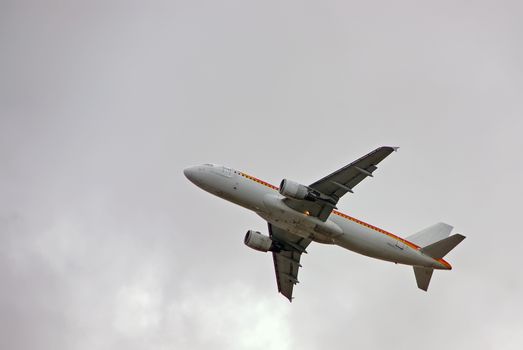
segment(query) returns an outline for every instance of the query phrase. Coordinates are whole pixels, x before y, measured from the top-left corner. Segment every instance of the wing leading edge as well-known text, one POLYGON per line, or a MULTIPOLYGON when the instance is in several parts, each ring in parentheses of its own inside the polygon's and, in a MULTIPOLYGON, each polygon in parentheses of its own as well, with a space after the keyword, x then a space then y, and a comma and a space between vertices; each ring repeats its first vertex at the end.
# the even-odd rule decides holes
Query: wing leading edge
POLYGON ((293 288, 295 284, 299 283, 298 278, 298 271, 301 266, 300 263, 301 254, 306 252, 306 247, 310 244, 311 240, 294 235, 269 223, 268 225, 270 237, 274 241, 282 248, 278 252, 273 252, 273 257, 276 279, 279 292, 292 302, 292 298, 293 288))
POLYGON ((383 146, 378 148, 355 161, 323 178, 313 183, 308 187, 313 191, 317 191, 317 200, 313 201, 287 198, 283 201, 290 207, 301 212, 307 212, 311 215, 317 217, 323 221, 325 221, 335 207, 340 198, 348 192, 353 192, 352 189, 367 177, 372 177, 375 170, 380 162, 393 152, 397 151, 398 147, 383 146))

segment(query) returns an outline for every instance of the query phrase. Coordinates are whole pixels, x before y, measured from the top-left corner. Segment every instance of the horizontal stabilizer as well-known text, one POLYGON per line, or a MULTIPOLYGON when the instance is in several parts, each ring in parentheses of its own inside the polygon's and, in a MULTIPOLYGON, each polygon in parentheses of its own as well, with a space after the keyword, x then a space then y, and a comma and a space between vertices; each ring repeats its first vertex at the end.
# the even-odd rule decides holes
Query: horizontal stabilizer
POLYGON ((425 254, 435 259, 439 259, 442 258, 462 241, 467 237, 459 234, 455 234, 423 248, 420 250, 425 254))
POLYGON ((413 267, 418 287, 419 288, 425 291, 427 291, 433 272, 433 268, 417 267, 413 267))
POLYGON ((453 228, 452 226, 442 222, 435 224, 416 233, 406 238, 409 241, 421 247, 424 247, 448 237, 450 234, 453 228))

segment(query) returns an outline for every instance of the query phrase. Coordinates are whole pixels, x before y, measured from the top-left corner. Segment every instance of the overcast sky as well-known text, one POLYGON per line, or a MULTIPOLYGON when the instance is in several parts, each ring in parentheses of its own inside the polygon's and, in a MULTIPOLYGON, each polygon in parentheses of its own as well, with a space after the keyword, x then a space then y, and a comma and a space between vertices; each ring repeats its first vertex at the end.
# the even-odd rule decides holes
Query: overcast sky
POLYGON ((523 349, 523 285, 521 267, 521 233, 523 97, 523 4, 519 1, 100 1, 41 1, 3 0, 0 9, 0 348, 13 350, 154 349, 419 349, 523 349), (277 185, 284 177, 309 184, 381 145, 400 146, 369 179, 340 201, 339 210, 405 237, 441 220, 468 238, 447 256, 454 270, 434 272, 428 294, 417 289, 412 268, 371 259, 334 246, 311 245, 304 257, 293 304, 277 293, 271 256, 243 246, 243 237, 248 228, 266 232, 266 222, 252 213, 198 189, 183 176, 184 167, 207 162, 226 164, 277 185))

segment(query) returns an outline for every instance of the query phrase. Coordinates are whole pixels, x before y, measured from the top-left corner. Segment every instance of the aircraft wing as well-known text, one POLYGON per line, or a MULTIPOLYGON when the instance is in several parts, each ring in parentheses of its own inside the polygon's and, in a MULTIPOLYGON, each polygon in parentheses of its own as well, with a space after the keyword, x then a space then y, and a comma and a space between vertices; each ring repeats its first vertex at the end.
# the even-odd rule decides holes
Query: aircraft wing
POLYGON ((292 298, 293 288, 295 284, 299 283, 297 278, 300 265, 300 258, 302 253, 306 252, 305 248, 310 244, 311 240, 294 235, 269 223, 268 226, 271 239, 276 242, 282 249, 278 252, 273 252, 273 258, 277 283, 278 289, 279 292, 292 302, 292 298))
POLYGON ((314 194, 315 200, 299 200, 288 198, 284 200, 287 205, 296 210, 303 212, 307 211, 310 215, 315 216, 324 221, 327 219, 331 212, 335 207, 340 198, 348 192, 351 192, 354 187, 367 177, 372 177, 374 172, 377 168, 377 164, 379 163, 399 147, 391 147, 385 146, 380 147, 342 168, 319 180, 310 185, 309 188, 313 190, 314 194))

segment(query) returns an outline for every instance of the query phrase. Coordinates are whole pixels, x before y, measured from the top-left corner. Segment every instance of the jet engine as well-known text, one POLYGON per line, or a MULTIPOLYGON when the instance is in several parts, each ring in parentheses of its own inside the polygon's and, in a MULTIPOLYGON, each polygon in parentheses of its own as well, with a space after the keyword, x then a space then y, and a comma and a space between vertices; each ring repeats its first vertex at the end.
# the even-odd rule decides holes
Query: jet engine
POLYGON ((246 234, 244 240, 245 245, 251 248, 262 252, 266 252, 272 250, 273 244, 272 239, 268 236, 266 236, 257 231, 249 230, 246 234))
POLYGON ((287 179, 283 179, 280 185, 279 191, 281 195, 290 198, 303 200, 304 199, 309 199, 311 190, 308 187, 287 179))

